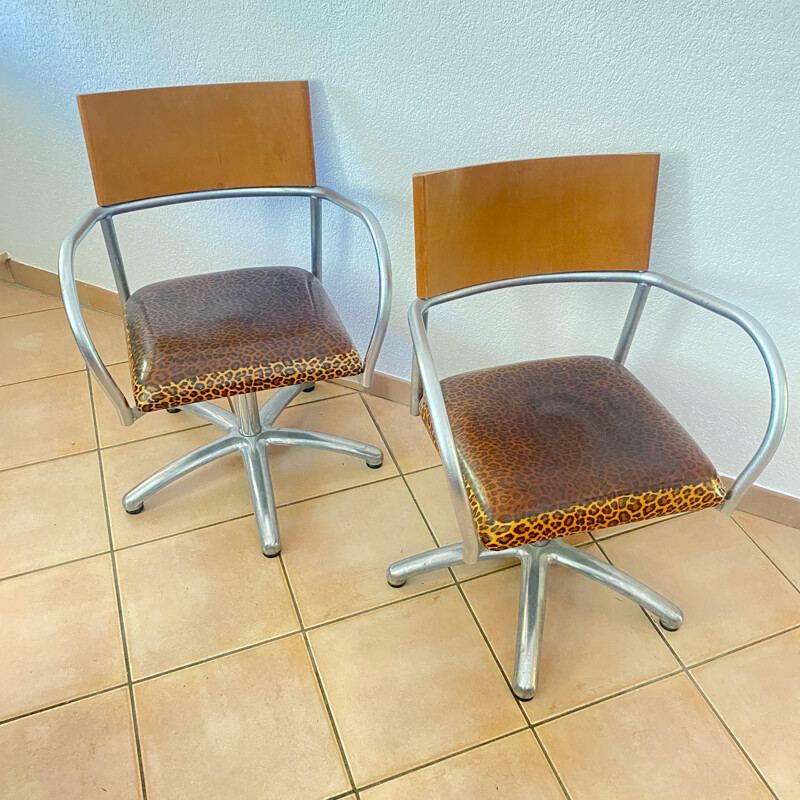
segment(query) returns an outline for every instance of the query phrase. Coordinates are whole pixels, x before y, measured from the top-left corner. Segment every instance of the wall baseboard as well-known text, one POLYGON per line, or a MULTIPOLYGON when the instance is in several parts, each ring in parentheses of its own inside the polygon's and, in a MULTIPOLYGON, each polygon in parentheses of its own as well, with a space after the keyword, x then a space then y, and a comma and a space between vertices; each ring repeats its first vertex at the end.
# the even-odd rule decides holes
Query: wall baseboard
MULTIPOLYGON (((800 498, 755 485, 745 495, 737 510, 800 529, 800 498)), ((0 253, 0 279, 56 296, 60 295, 58 276, 52 272, 13 260, 5 253, 0 253)), ((407 405, 410 392, 410 381, 383 373, 376 372, 371 388, 366 389, 355 381, 343 379, 336 383, 385 399, 407 405)), ((79 298, 84 306, 119 316, 123 315, 118 293, 77 280, 79 298)), ((726 485, 730 485, 732 478, 723 477, 726 485)))
MULTIPOLYGON (((46 270, 22 263, 10 258, 5 253, 6 257, 4 266, 0 255, 0 279, 7 280, 24 287, 34 289, 46 294, 60 296, 60 287, 57 274, 46 270)), ((80 302, 86 307, 119 316, 122 316, 122 307, 117 293, 80 281, 76 281, 80 302)))

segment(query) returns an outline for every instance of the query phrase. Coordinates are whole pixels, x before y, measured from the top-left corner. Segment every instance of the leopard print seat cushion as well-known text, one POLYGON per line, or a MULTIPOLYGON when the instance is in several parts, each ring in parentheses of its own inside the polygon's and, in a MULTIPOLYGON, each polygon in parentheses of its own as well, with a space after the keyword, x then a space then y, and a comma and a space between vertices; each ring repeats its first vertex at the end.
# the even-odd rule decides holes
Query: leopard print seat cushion
MULTIPOLYGON (((719 505, 726 494, 718 474, 704 453, 677 421, 628 370, 613 360, 597 357, 578 357, 520 363, 453 376, 442 381, 442 390, 477 531, 487 549, 501 550, 543 540, 719 505)), ((428 406, 423 398, 421 417, 433 438, 428 406)))
POLYGON ((235 270, 174 279, 146 286, 133 293, 124 307, 134 397, 138 407, 145 412, 271 388, 359 375, 364 369, 357 350, 320 282, 307 271, 294 267, 267 267, 235 270))

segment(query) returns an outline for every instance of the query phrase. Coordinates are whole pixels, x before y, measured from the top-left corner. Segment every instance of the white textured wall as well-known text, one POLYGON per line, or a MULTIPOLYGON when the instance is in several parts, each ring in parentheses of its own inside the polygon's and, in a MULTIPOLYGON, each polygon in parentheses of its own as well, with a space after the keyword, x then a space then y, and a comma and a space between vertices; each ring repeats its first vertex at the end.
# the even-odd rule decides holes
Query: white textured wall
MULTIPOLYGON (((800 387, 800 324, 798 320, 798 63, 799 5, 795 2, 627 2, 616 0, 581 2, 410 0, 385 2, 264 0, 4 0, 0 9, 0 248, 22 261, 55 270, 59 240, 94 199, 74 99, 75 93, 187 83, 310 78, 320 181, 370 206, 383 222, 393 254, 396 290, 392 324, 379 369, 407 377, 409 353, 405 312, 414 295, 411 172, 496 160, 581 153, 661 151, 662 161, 652 267, 728 298, 756 314, 773 334, 786 360, 791 383, 800 387)), ((766 379, 754 350, 735 328, 674 300, 652 298, 629 364, 698 438, 723 472, 734 474, 757 445, 767 410, 766 379)), ((530 289, 469 303, 460 315, 448 309, 433 330, 447 370, 559 353, 612 352, 630 290, 530 289)), ((306 206, 255 202, 165 210, 118 223, 133 285, 172 275, 259 263, 307 263, 306 206)), ((365 237, 356 225, 326 214, 327 274, 342 315, 363 340, 374 293, 372 261, 365 237)), ((800 496, 800 425, 791 419, 787 438, 760 484, 800 496)), ((79 278, 112 288, 98 235, 78 262, 79 278)))

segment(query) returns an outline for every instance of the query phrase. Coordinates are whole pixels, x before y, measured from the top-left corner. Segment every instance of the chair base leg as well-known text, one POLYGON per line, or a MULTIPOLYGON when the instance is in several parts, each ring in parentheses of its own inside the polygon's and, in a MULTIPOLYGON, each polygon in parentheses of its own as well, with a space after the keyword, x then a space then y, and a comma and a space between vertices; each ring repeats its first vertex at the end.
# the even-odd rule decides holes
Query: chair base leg
POLYGON ((277 556, 281 549, 275 501, 267 456, 270 445, 297 445, 329 450, 364 459, 369 467, 378 468, 383 462, 383 452, 375 446, 328 434, 311 431, 276 427, 271 424, 281 412, 304 387, 294 386, 279 390, 259 410, 255 393, 234 397, 235 415, 209 403, 201 403, 185 406, 187 410, 223 428, 225 432, 223 436, 188 453, 158 470, 128 491, 123 497, 123 508, 130 514, 137 514, 144 510, 145 499, 197 468, 235 452, 239 452, 243 460, 262 551, 267 558, 277 556))
MULTIPOLYGON (((535 545, 527 545, 502 551, 481 550, 478 561, 516 558, 521 566, 515 667, 512 682, 513 693, 521 700, 532 700, 537 687, 540 656, 545 614, 546 582, 550 564, 555 564, 569 568, 597 581, 639 604, 642 608, 656 616, 665 630, 676 631, 683 623, 683 615, 679 608, 654 590, 608 563, 557 539, 535 545)), ((387 570, 387 581, 394 587, 402 586, 410 577, 463 563, 463 544, 454 544, 415 555, 391 564, 387 570)))

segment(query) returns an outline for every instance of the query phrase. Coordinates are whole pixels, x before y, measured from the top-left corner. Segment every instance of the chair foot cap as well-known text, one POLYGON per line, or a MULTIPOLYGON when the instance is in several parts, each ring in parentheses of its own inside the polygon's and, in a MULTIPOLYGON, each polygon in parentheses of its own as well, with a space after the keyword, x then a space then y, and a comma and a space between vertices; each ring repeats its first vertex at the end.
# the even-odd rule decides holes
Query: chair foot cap
POLYGON ((306 393, 313 392, 315 388, 314 384, 305 387, 301 390, 306 393))
POLYGON ((381 460, 381 463, 375 464, 371 464, 367 462, 366 466, 371 469, 378 469, 382 467, 383 463, 381 460))
POLYGON ((667 631, 672 632, 676 632, 681 626, 681 622, 676 625, 670 625, 666 623, 662 620, 659 621, 660 626, 667 631))
POLYGON ((166 409, 167 413, 176 414, 174 413, 178 413, 182 410, 179 408, 170 408, 166 409))
POLYGON ((144 504, 142 503, 139 507, 133 510, 128 510, 130 509, 125 508, 126 513, 130 515, 135 515, 141 513, 144 509, 144 504))

